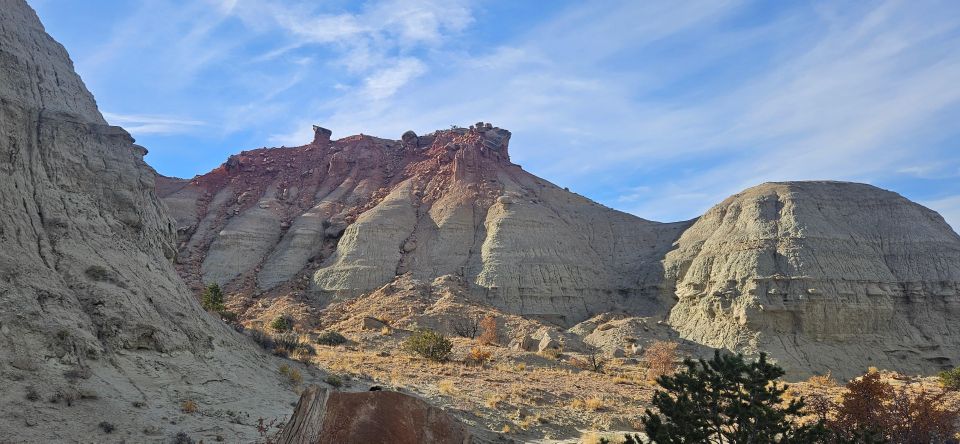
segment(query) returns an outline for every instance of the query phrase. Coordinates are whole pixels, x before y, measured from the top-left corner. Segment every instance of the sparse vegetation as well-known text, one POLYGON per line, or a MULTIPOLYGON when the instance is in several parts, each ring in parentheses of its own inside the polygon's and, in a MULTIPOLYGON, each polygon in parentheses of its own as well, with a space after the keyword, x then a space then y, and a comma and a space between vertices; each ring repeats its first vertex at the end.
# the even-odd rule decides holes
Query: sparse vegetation
POLYGON ((584 404, 587 409, 591 411, 597 411, 603 409, 605 404, 603 399, 598 397, 592 397, 584 401, 584 404))
POLYGON ((186 433, 181 431, 176 434, 172 440, 172 444, 195 444, 194 440, 186 433))
POLYGON ((341 334, 335 331, 328 330, 323 332, 317 337, 315 342, 320 345, 330 346, 334 346, 343 344, 349 341, 341 334))
POLYGON ((414 332, 404 343, 404 348, 411 352, 432 360, 439 362, 447 360, 452 350, 452 343, 441 334, 433 330, 427 329, 421 329, 414 332))
POLYGON ((960 366, 951 370, 945 371, 939 373, 938 377, 942 386, 947 389, 954 390, 960 390, 960 366))
POLYGON ((947 405, 946 398, 949 392, 932 393, 923 388, 913 388, 908 385, 898 388, 883 380, 881 372, 873 371, 848 383, 839 403, 820 397, 815 410, 818 417, 835 436, 837 442, 915 442, 920 443, 947 442, 956 436, 960 419, 960 411, 947 405))
POLYGON ((560 359, 562 355, 561 349, 557 348, 547 348, 540 352, 539 353, 540 355, 548 359, 555 361, 560 359))
POLYGON ((472 339, 476 338, 480 331, 480 323, 484 318, 483 314, 475 313, 462 318, 460 318, 453 322, 451 326, 455 334, 461 337, 472 339))
POLYGON ((440 393, 446 395, 452 395, 456 393, 455 386, 455 382, 451 380, 443 380, 437 383, 437 388, 440 393))
POLYGON ((115 425, 111 423, 106 421, 101 421, 98 425, 98 426, 104 433, 108 434, 112 433, 115 429, 115 425))
POLYGON ((289 383, 291 385, 298 385, 302 382, 303 378, 301 372, 297 369, 286 364, 281 364, 278 368, 278 373, 283 377, 285 382, 289 383))
POLYGON ((599 348, 590 346, 585 357, 586 369, 599 373, 603 373, 607 360, 602 354, 602 352, 599 348))
POLYGON ((237 323, 238 319, 238 315, 234 312, 225 310, 218 311, 218 313, 223 321, 229 324, 239 325, 237 323))
POLYGON ((496 318, 496 317, 488 313, 480 322, 480 335, 477 342, 482 345, 493 345, 499 343, 499 335, 496 318))
POLYGON ((481 366, 489 362, 492 356, 492 353, 479 346, 474 346, 476 347, 472 347, 466 358, 466 363, 470 365, 477 365, 481 366))
POLYGON ((201 296, 201 304, 204 309, 211 312, 221 313, 225 311, 223 296, 222 290, 217 283, 212 283, 206 287, 201 296))
POLYGON ((72 406, 75 401, 79 398, 79 393, 75 388, 71 387, 67 387, 58 389, 52 394, 49 400, 52 403, 58 403, 62 401, 68 406, 72 406))
POLYGON ((197 412, 199 408, 198 404, 194 401, 189 399, 181 402, 180 408, 183 413, 191 414, 197 412))
POLYGON ((491 393, 486 396, 485 401, 485 405, 489 408, 494 409, 498 409, 500 403, 504 400, 502 395, 498 393, 491 393))
POLYGON ((274 331, 280 333, 286 332, 291 329, 291 323, 288 318, 288 317, 284 315, 277 316, 271 323, 270 328, 274 331))
POLYGON ((335 388, 339 388, 343 386, 343 380, 339 376, 334 374, 329 374, 323 381, 335 388))
POLYGON ((647 375, 648 379, 655 380, 661 376, 672 374, 676 369, 677 353, 676 351, 678 344, 674 342, 664 341, 655 341, 644 351, 643 360, 647 363, 648 373, 647 375))
POLYGON ((782 397, 787 388, 775 382, 785 373, 781 368, 766 361, 766 354, 761 354, 757 362, 747 363, 741 355, 721 355, 718 350, 710 361, 685 359, 683 371, 672 376, 661 375, 656 382, 663 388, 654 394, 652 402, 659 412, 647 410, 643 419, 645 431, 653 443, 713 442, 736 443, 759 442, 817 442, 826 436, 826 431, 820 423, 813 425, 797 425, 796 420, 803 415, 804 400, 792 400, 784 406, 782 397))

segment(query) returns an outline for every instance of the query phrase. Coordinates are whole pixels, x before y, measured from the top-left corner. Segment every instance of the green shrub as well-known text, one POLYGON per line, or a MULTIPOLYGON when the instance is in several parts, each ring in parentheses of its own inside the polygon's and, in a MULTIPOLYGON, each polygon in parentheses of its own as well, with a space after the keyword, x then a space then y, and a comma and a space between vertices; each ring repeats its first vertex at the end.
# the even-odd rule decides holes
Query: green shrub
POLYGON ((647 409, 642 420, 646 433, 653 443, 718 442, 733 443, 760 442, 802 443, 823 441, 827 432, 821 423, 800 426, 793 421, 803 415, 804 403, 802 399, 782 404, 786 386, 774 382, 785 373, 781 368, 766 361, 766 355, 761 353, 758 361, 749 363, 740 355, 721 355, 718 350, 710 361, 685 359, 685 369, 672 376, 664 375, 656 380, 662 389, 655 392, 652 402, 659 413, 647 409))
POLYGON ((203 308, 208 311, 215 312, 221 312, 225 310, 222 291, 217 283, 209 284, 201 295, 201 303, 203 308))
POLYGON ((450 355, 452 348, 452 343, 441 334, 435 331, 428 329, 421 329, 414 332, 404 343, 404 348, 409 351, 438 362, 445 361, 450 355))
POLYGON ((238 320, 238 316, 235 312, 224 310, 219 311, 219 316, 220 314, 221 319, 230 324, 236 323, 238 320))
POLYGON ((270 326, 274 331, 279 332, 286 332, 291 328, 291 324, 287 317, 283 315, 280 315, 271 322, 270 326))
POLYGON ((316 343, 320 345, 334 346, 346 343, 348 341, 346 337, 335 331, 323 331, 316 339, 316 343))
POLYGON ((282 348, 291 353, 301 348, 304 344, 300 340, 299 335, 293 332, 288 332, 275 335, 273 338, 275 348, 282 348))
POLYGON ((950 389, 960 390, 960 366, 951 370, 942 372, 938 374, 940 381, 941 385, 945 388, 950 389))
POLYGON ((327 376, 324 380, 325 382, 335 388, 339 388, 343 385, 343 381, 342 380, 339 376, 331 374, 327 376))

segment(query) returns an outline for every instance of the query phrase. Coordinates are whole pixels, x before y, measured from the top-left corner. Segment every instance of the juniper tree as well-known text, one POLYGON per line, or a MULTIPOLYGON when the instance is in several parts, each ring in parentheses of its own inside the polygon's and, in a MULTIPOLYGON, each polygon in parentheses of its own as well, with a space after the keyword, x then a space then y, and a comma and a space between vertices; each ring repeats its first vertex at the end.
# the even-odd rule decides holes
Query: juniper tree
POLYGON ((656 382, 663 388, 654 394, 653 404, 660 412, 655 413, 648 409, 643 418, 645 430, 652 442, 676 444, 685 443, 715 443, 719 444, 760 443, 806 443, 823 441, 826 437, 825 428, 820 424, 797 426, 793 420, 802 415, 803 399, 793 400, 783 406, 783 395, 787 388, 775 381, 785 373, 781 368, 768 362, 764 353, 756 362, 747 363, 742 355, 721 355, 718 350, 710 361, 684 359, 684 370, 673 375, 660 376, 656 382))
POLYGON ((222 291, 217 283, 209 284, 201 295, 201 300, 202 306, 205 310, 219 313, 225 310, 222 291))

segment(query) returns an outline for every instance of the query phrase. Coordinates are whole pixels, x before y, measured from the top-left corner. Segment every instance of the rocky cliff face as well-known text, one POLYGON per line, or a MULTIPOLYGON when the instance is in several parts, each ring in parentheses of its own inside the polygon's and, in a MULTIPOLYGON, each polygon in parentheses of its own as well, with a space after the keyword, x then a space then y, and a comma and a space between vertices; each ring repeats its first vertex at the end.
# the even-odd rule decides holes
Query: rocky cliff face
POLYGON ((835 376, 852 376, 869 366, 927 373, 958 363, 960 356, 960 238, 938 214, 893 193, 863 184, 832 182, 767 183, 744 191, 713 207, 680 237, 676 249, 665 255, 666 293, 677 297, 668 319, 683 337, 706 345, 754 353, 767 350, 784 366, 802 372, 832 370, 835 376))
MULTIPOLYGON (((99 421, 111 422, 132 441, 143 441, 142 431, 149 426, 157 434, 172 433, 160 418, 177 415, 180 401, 189 398, 207 407, 230 407, 265 416, 282 412, 293 395, 271 381, 268 357, 257 355, 247 341, 202 311, 173 268, 175 226, 154 192, 154 171, 143 162, 144 150, 121 128, 108 126, 73 68, 65 49, 46 34, 35 13, 21 0, 1 0, 0 7, 0 190, 0 367, 0 431, 19 442, 51 442, 96 435, 99 421), (239 386, 256 393, 258 405, 247 404, 237 396, 239 386), (133 402, 145 402, 144 408, 132 408, 133 402)), ((178 429, 189 431, 197 418, 185 418, 178 429)), ((238 436, 256 431, 238 426, 238 436)))
POLYGON ((190 180, 158 178, 158 191, 176 218, 181 238, 179 262, 180 271, 195 288, 215 281, 235 292, 250 294, 296 294, 316 305, 373 291, 406 272, 423 281, 450 274, 466 278, 476 299, 521 314, 545 317, 563 323, 579 321, 595 313, 619 309, 648 314, 666 310, 659 299, 660 259, 687 224, 660 224, 606 208, 529 174, 510 162, 508 152, 509 132, 482 122, 470 127, 439 131, 421 137, 408 131, 398 141, 359 135, 331 141, 329 130, 317 127, 315 140, 303 147, 250 150, 234 156, 216 170, 190 180))

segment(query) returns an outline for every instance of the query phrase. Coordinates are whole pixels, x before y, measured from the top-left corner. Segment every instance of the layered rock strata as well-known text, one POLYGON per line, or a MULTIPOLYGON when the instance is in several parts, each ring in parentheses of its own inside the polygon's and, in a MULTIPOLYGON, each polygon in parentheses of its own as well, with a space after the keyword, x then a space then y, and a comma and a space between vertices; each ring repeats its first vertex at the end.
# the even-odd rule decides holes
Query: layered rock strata
POLYGON ((482 122, 469 128, 456 128, 418 136, 410 131, 397 141, 361 135, 330 141, 328 131, 318 126, 315 141, 301 147, 248 150, 229 158, 220 168, 191 180, 159 178, 158 191, 176 218, 181 236, 179 270, 197 288, 213 281, 243 294, 294 293, 318 304, 368 293, 407 272, 424 281, 449 274, 466 278, 476 299, 517 313, 547 318, 559 323, 574 323, 600 311, 623 310, 646 313, 663 312, 666 308, 659 299, 660 259, 688 223, 661 224, 609 209, 527 173, 508 159, 510 132, 482 122))
POLYGON ((768 351, 782 364, 791 369, 848 376, 864 371, 867 366, 928 373, 960 363, 960 238, 937 213, 895 194, 869 185, 838 182, 789 182, 764 184, 736 194, 711 209, 681 236, 675 249, 665 256, 666 296, 676 295, 676 304, 670 312, 669 322, 687 339, 710 346, 754 353, 768 351))
MULTIPOLYGON (((74 69, 65 49, 46 34, 34 11, 22 0, 2 0, 0 10, 0 206, 0 362, 0 424, 5 439, 24 442, 93 441, 104 421, 114 425, 116 433, 132 441, 144 441, 144 429, 161 436, 211 423, 202 417, 187 417, 175 428, 159 418, 178 414, 181 401, 191 399, 204 409, 228 408, 254 415, 281 415, 293 396, 270 377, 273 359, 256 353, 248 341, 203 311, 173 268, 175 226, 155 193, 154 171, 143 162, 145 152, 123 129, 107 125, 74 69)), ((235 424, 221 426, 221 432, 251 437, 256 429, 235 424)))

